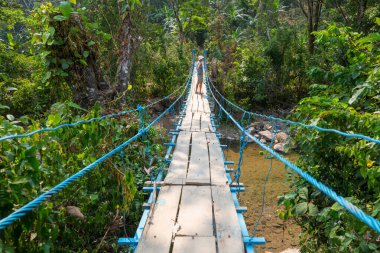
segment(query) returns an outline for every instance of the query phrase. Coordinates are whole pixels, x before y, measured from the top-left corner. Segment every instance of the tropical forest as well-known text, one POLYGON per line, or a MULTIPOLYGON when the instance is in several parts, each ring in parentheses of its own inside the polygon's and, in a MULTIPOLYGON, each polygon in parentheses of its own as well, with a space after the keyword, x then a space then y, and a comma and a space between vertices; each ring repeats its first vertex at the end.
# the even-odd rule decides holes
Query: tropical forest
POLYGON ((0 0, 0 253, 35 252, 280 252, 380 252, 380 1, 376 0, 41 0, 0 0))

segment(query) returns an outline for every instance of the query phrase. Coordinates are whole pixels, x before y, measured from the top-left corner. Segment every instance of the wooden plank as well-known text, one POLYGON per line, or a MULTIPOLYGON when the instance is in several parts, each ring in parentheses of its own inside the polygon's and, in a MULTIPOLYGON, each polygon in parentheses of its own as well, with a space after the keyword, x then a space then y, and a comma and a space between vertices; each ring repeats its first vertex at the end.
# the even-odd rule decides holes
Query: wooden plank
POLYGON ((201 116, 200 112, 195 112, 192 119, 191 127, 191 131, 200 131, 200 127, 201 121, 200 123, 201 117, 201 116))
POLYGON ((204 112, 210 114, 211 112, 209 104, 207 100, 205 98, 204 101, 204 112))
POLYGON ((208 114, 204 113, 202 113, 201 116, 201 131, 207 132, 211 131, 209 130, 209 126, 211 123, 210 116, 208 114))
POLYGON ((195 85, 192 96, 191 95, 192 111, 190 112, 197 112, 198 108, 198 97, 196 93, 195 94, 195 89, 196 85, 195 85))
POLYGON ((214 206, 214 216, 215 220, 216 236, 218 248, 218 253, 240 253, 244 252, 244 246, 243 241, 242 234, 233 200, 228 186, 212 186, 212 195, 214 206))
POLYGON ((198 98, 198 112, 204 112, 204 102, 203 95, 199 94, 197 94, 198 98))
POLYGON ((171 184, 181 184, 185 183, 188 165, 189 155, 190 144, 191 132, 180 132, 178 136, 171 163, 170 164, 167 176, 165 178, 164 182, 171 184))
POLYGON ((192 85, 191 88, 191 90, 188 101, 187 113, 192 112, 193 104, 194 89, 194 85, 192 85))
POLYGON ((179 128, 180 130, 185 131, 189 131, 191 130, 192 114, 191 112, 187 112, 185 116, 182 121, 181 126, 179 128))
POLYGON ((193 98, 195 91, 196 80, 195 79, 193 75, 192 83, 190 88, 190 92, 187 103, 188 105, 186 111, 187 112, 192 112, 193 108, 193 98))
POLYGON ((216 248, 215 237, 176 237, 174 242, 173 253, 195 253, 193 252, 200 253, 216 253, 216 248))
POLYGON ((207 142, 205 133, 201 132, 192 132, 192 142, 190 160, 187 177, 187 182, 192 183, 190 182, 205 183, 209 183, 210 181, 209 159, 208 154, 207 142))
POLYGON ((218 141, 215 134, 213 133, 206 133, 208 144, 209 153, 210 165, 211 183, 214 185, 224 185, 228 184, 228 181, 225 170, 223 157, 222 154, 222 150, 218 141))
POLYGON ((212 207, 211 190, 210 186, 183 186, 182 194, 177 223, 180 228, 176 234, 176 235, 193 236, 213 236, 213 222, 212 207))
POLYGON ((141 253, 169 252, 171 244, 173 232, 174 227, 180 198, 182 186, 165 186, 161 187, 158 198, 151 212, 146 224, 143 232, 142 237, 137 247, 136 252, 141 253))

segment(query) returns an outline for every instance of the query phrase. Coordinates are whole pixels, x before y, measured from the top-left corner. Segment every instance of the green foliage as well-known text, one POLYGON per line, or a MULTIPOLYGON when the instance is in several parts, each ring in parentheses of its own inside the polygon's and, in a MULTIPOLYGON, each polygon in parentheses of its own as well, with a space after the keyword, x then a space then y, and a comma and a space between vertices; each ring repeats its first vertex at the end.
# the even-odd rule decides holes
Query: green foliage
POLYGON ((9 0, 10 1, 1 0, 0 3, 0 27, 5 30, 13 30, 16 24, 18 24, 23 23, 25 19, 23 11, 20 6, 15 2, 17 1, 9 0))
POLYGON ((0 99, 1 103, 7 105, 8 109, 3 108, 0 113, 6 112, 18 115, 33 114, 42 113, 48 105, 49 101, 49 92, 45 93, 44 87, 37 85, 41 79, 41 62, 34 56, 26 53, 28 45, 25 41, 24 33, 19 31, 21 26, 24 30, 27 19, 20 6, 16 5, 12 2, 1 1, 0 4, 0 26, 4 28, 4 31, 8 31, 6 34, 7 40, 0 40, 0 64, 2 68, 0 75, 0 99))
POLYGON ((69 71, 73 72, 73 68, 78 68, 81 66, 87 66, 87 59, 90 54, 93 41, 83 41, 81 33, 85 33, 85 29, 80 29, 70 17, 74 12, 70 2, 64 0, 58 7, 54 7, 51 3, 42 4, 32 12, 33 18, 30 23, 31 31, 33 35, 31 42, 44 65, 45 69, 42 80, 47 87, 54 91, 53 96, 56 99, 70 99, 71 90, 68 85, 67 80, 74 82, 75 78, 75 72, 69 75, 69 71))
MULTIPOLYGON (((328 128, 332 128, 347 132, 359 133, 376 138, 380 138, 380 117, 378 113, 373 113, 380 109, 378 101, 379 89, 378 61, 380 54, 379 49, 375 46, 378 41, 378 34, 370 34, 364 37, 351 31, 350 28, 331 25, 327 29, 316 33, 318 45, 326 52, 319 54, 320 65, 312 67, 310 73, 313 80, 322 83, 312 85, 311 96, 301 100, 293 117, 296 120, 328 128)), ((295 138, 300 154, 299 166, 373 217, 380 219, 380 157, 378 145, 363 140, 345 138, 336 134, 297 128, 295 138)), ((301 235, 302 249, 307 252, 323 251, 356 252, 377 252, 379 249, 377 233, 311 186, 304 180, 295 176, 292 191, 280 197, 279 202, 285 209, 279 216, 284 219, 295 218, 301 225, 304 231, 301 235)))
POLYGON ((320 47, 321 52, 318 66, 311 69, 310 74, 314 82, 324 83, 329 86, 324 92, 325 95, 330 95, 337 98, 368 111, 375 111, 379 106, 379 69, 380 51, 377 45, 380 41, 380 33, 371 33, 365 36, 353 31, 348 27, 339 27, 335 24, 330 26, 325 30, 316 32, 317 42, 320 47))
MULTIPOLYGON (((84 250, 91 251, 108 251, 115 248, 114 244, 123 227, 122 216, 127 215, 126 225, 132 230, 136 226, 141 213, 145 195, 140 191, 147 176, 140 169, 149 166, 144 148, 145 144, 137 141, 124 149, 124 155, 112 157, 44 203, 38 208, 3 231, 0 236, 0 251, 12 252, 37 251, 69 251, 76 252, 84 250), (68 211, 73 207, 80 208, 75 212, 68 211)), ((133 135, 137 133, 137 126, 133 119, 125 118, 123 120, 111 119, 78 126, 74 128, 67 128, 54 132, 45 133, 25 139, 2 142, 0 148, 0 171, 2 175, 0 182, 2 186, 0 190, 0 216, 4 217, 13 211, 89 164, 133 135)), ((0 118, 0 136, 23 133, 25 129, 18 125, 28 126, 27 132, 46 126, 53 127, 59 124, 78 120, 77 114, 83 110, 78 105, 71 103, 55 103, 43 124, 25 116, 17 119, 10 115, 0 118)), ((150 153, 158 157, 162 156, 162 146, 153 144, 150 153)), ((86 118, 99 116, 100 108, 96 107, 83 117, 86 118)), ((151 130, 148 137, 155 143, 157 134, 155 130, 151 130)), ((160 166, 161 160, 153 164, 154 170, 160 166)))

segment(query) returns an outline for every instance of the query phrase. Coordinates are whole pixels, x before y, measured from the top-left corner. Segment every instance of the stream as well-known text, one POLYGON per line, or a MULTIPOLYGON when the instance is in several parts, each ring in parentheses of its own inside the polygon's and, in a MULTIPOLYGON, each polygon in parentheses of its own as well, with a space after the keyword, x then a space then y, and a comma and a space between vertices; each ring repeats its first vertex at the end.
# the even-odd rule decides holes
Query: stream
MULTIPOLYGON (((263 246, 258 246, 258 252, 279 252, 291 248, 296 248, 299 244, 298 234, 302 231, 296 223, 285 222, 277 217, 277 210, 281 208, 277 205, 277 196, 289 190, 290 183, 287 179, 287 173, 291 172, 283 164, 275 159, 273 159, 273 166, 266 187, 266 195, 263 215, 260 224, 257 228, 256 237, 265 237, 267 243, 263 246)), ((239 195, 240 206, 245 206, 249 209, 245 214, 245 221, 249 232, 251 235, 261 211, 262 205, 262 195, 264 182, 270 163, 270 159, 267 159, 265 154, 260 154, 261 149, 256 143, 249 143, 243 153, 243 162, 241 170, 240 182, 244 183, 246 190, 239 195)), ((239 158, 239 142, 235 141, 221 140, 221 144, 227 144, 230 148, 225 150, 226 160, 234 161, 236 165, 230 165, 230 168, 236 168, 239 158)), ((295 154, 289 154, 284 156, 291 161, 296 161, 298 156, 295 154)))

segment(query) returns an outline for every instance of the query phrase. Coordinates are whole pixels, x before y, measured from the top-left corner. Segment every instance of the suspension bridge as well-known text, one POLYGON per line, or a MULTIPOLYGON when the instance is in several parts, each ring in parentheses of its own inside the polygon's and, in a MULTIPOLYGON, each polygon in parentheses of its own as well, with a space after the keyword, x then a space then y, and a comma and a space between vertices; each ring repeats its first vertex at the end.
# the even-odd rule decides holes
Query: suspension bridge
POLYGON ((265 239, 249 233, 245 224, 243 214, 248 209, 239 205, 237 193, 244 191, 244 185, 240 183, 240 166, 242 162, 242 155, 247 139, 252 140, 269 153, 271 157, 279 160, 349 212, 379 234, 380 232, 380 222, 363 211, 273 150, 270 145, 264 145, 247 131, 243 120, 255 116, 261 116, 272 120, 309 128, 324 132, 332 132, 350 138, 360 138, 380 145, 380 140, 359 134, 352 134, 333 129, 328 129, 246 111, 228 100, 214 87, 207 76, 207 63, 205 59, 204 68, 205 77, 201 95, 195 92, 196 73, 195 68, 195 50, 188 78, 185 84, 171 94, 146 106, 137 106, 136 109, 55 127, 42 129, 26 134, 0 137, 0 141, 11 141, 18 138, 24 138, 44 132, 55 131, 61 128, 79 125, 137 112, 140 120, 140 124, 138 133, 84 168, 9 215, 0 220, 0 231, 26 215, 45 201, 114 155, 119 154, 127 145, 140 138, 147 138, 147 132, 167 114, 173 112, 174 105, 181 105, 174 128, 171 132, 171 142, 163 144, 168 147, 165 158, 167 164, 166 169, 159 172, 152 180, 145 183, 143 190, 150 192, 149 198, 144 205, 144 211, 134 237, 119 238, 118 245, 129 246, 137 252, 253 252, 256 245, 265 244, 265 239), (219 119, 223 113, 241 132, 241 150, 237 170, 231 170, 228 166, 234 161, 226 161, 223 152, 224 145, 218 139, 222 136, 218 133, 219 119), (179 93, 174 101, 157 117, 147 124, 143 124, 143 115, 150 106, 172 97, 175 93, 179 93), (242 120, 237 120, 225 107, 226 102, 243 113, 242 120), (216 116, 216 107, 220 108, 216 116))

